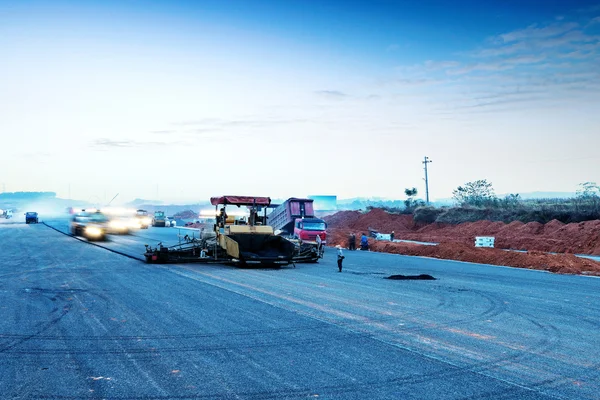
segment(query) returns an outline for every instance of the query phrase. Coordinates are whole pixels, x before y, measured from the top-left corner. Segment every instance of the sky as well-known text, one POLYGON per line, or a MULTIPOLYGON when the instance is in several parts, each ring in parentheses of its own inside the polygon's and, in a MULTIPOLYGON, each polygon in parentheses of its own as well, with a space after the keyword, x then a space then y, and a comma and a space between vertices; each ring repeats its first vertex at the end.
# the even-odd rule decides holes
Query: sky
POLYGON ((578 183, 600 179, 600 1, 525 0, 483 1, 467 0, 275 1, 10 1, 0 0, 0 183, 5 191, 54 191, 61 197, 104 203, 118 193, 121 200, 140 198, 176 202, 201 201, 220 194, 256 195, 277 198, 312 195, 336 195, 340 198, 361 197, 404 198, 404 188, 416 187, 424 198, 423 157, 429 156, 430 198, 451 198, 452 190, 468 181, 487 179, 499 194, 541 191, 576 191, 578 183))

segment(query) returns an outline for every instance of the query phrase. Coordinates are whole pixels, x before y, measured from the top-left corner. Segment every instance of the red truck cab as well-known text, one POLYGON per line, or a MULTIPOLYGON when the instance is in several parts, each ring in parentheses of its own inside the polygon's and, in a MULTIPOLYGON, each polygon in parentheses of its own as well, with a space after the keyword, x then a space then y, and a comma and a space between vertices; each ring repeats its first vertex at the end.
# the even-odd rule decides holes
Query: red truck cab
POLYGON ((316 237, 319 236, 321 239, 323 244, 326 244, 326 238, 327 236, 326 231, 327 225, 323 220, 316 218, 312 218, 296 218, 294 222, 294 237, 301 239, 303 241, 309 241, 311 242, 316 241, 316 237))

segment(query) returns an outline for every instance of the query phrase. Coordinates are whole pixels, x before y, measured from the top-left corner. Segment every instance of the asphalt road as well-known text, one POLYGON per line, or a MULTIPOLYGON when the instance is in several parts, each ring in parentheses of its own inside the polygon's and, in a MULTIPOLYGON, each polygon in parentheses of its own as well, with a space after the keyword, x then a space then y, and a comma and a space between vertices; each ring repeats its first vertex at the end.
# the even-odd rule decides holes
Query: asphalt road
MULTIPOLYGON (((331 250, 320 263, 279 269, 241 269, 217 265, 148 265, 69 237, 42 225, 0 224, 3 260, 0 264, 0 398, 101 398, 126 399, 248 398, 257 399, 307 398, 468 399, 537 399, 552 398, 597 399, 600 388, 600 280, 592 277, 554 275, 542 272, 377 253, 347 252, 343 273, 338 273, 331 250), (383 279, 392 274, 431 274, 437 281, 403 281, 383 279)), ((176 228, 153 228, 133 236, 115 236, 107 245, 139 255, 148 241, 177 241, 176 228)))

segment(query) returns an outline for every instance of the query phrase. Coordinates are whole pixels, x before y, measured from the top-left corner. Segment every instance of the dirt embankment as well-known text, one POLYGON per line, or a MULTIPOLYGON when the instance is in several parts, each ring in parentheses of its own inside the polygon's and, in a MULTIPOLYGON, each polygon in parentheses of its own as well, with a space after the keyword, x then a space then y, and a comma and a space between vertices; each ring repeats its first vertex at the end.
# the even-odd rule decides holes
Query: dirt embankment
POLYGON ((177 213, 174 214, 175 219, 176 218, 185 219, 193 219, 198 218, 198 212, 196 212, 192 210, 184 210, 186 211, 181 211, 177 213))
POLYGON ((546 254, 551 251, 555 252, 600 254, 600 220, 566 225, 556 221, 543 225, 538 223, 525 224, 518 222, 507 224, 499 222, 481 221, 452 226, 437 224, 421 225, 415 224, 410 215, 397 215, 389 214, 382 210, 375 209, 365 214, 355 211, 344 211, 325 218, 330 226, 328 244, 347 246, 349 233, 355 232, 359 238, 361 233, 368 233, 368 228, 374 228, 383 233, 394 231, 397 239, 438 242, 439 246, 427 246, 408 243, 394 243, 369 239, 371 250, 390 253, 429 257, 542 270, 559 273, 600 275, 600 263, 591 260, 579 258, 571 254, 546 254), (475 248, 473 244, 475 236, 496 236, 496 249, 475 248), (527 253, 509 252, 499 248, 509 248, 528 251, 527 253))
POLYGON ((373 228, 383 233, 395 232, 395 238, 400 239, 439 243, 446 242, 463 243, 469 245, 473 244, 476 236, 495 236, 497 248, 520 250, 534 250, 549 252, 600 255, 600 220, 566 224, 554 220, 546 224, 514 222, 507 224, 502 222, 482 221, 464 223, 457 225, 441 224, 437 223, 429 224, 418 224, 414 222, 411 215, 399 215, 391 214, 379 209, 375 209, 367 213, 362 214, 357 211, 343 211, 325 218, 330 228, 341 228, 351 230, 358 234, 368 233, 368 228, 373 228))

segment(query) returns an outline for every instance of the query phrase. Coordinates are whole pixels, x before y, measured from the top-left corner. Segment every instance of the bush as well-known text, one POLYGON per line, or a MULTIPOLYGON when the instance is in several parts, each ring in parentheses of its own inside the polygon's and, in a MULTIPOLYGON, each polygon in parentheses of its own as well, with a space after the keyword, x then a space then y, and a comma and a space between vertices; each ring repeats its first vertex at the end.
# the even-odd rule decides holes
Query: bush
POLYGON ((493 209, 487 208, 464 206, 459 207, 454 207, 443 210, 434 221, 439 223, 456 224, 467 222, 475 222, 475 221, 492 219, 493 209))
POLYGON ((430 206, 423 207, 419 207, 415 209, 413 214, 413 218, 415 222, 427 223, 431 223, 435 222, 439 215, 443 213, 446 210, 437 208, 430 206))
POLYGON ((525 223, 532 222, 538 222, 543 224, 555 219, 564 223, 580 222, 584 221, 600 219, 600 212, 591 207, 584 208, 580 204, 572 202, 568 200, 558 200, 554 199, 553 202, 545 203, 537 201, 533 201, 517 205, 511 205, 507 207, 476 207, 466 206, 449 208, 441 211, 434 221, 440 223, 457 224, 482 220, 499 221, 507 223, 518 221, 525 223))

